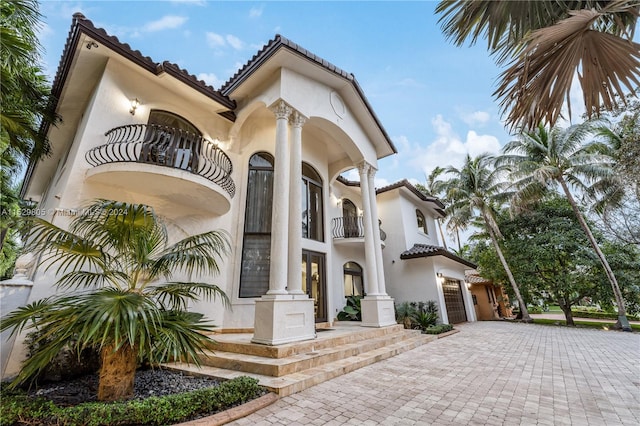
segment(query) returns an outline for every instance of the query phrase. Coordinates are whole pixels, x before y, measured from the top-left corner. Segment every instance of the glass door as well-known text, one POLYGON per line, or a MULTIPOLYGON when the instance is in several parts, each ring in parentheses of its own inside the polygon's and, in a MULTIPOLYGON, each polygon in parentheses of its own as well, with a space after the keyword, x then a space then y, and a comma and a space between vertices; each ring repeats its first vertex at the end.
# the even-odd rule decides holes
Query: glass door
POLYGON ((309 297, 314 299, 315 322, 327 322, 326 303, 326 289, 325 266, 325 254, 304 250, 302 251, 302 289, 309 297))

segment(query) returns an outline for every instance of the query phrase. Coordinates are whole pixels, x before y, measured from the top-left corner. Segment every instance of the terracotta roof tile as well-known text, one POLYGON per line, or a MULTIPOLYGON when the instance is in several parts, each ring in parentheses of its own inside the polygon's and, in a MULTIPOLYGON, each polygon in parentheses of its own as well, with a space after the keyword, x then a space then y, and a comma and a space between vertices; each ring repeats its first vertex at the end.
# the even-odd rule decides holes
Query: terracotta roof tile
POLYGON ((477 266, 469 261, 454 254, 440 246, 421 244, 414 244, 413 247, 400 254, 400 259, 404 260, 418 258, 436 256, 443 256, 475 269, 477 266))

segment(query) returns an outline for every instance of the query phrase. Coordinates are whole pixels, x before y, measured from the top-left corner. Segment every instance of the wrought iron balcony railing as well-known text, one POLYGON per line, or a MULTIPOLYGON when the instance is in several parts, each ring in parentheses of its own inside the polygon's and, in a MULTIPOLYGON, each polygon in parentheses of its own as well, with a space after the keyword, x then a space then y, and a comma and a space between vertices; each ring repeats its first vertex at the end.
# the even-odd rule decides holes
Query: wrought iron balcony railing
MULTIPOLYGON (((332 234, 333 238, 364 238, 364 228, 362 215, 357 217, 339 217, 332 219, 332 234)), ((387 237, 386 233, 381 228, 379 228, 381 241, 385 241, 387 237)), ((381 226, 381 221, 379 221, 379 226, 381 226)))
POLYGON ((223 188, 232 198, 235 193, 235 184, 231 178, 232 164, 228 156, 214 143, 198 135, 180 129, 157 125, 136 124, 117 127, 106 132, 107 143, 94 148, 88 151, 85 156, 88 162, 94 167, 105 164, 112 163, 133 162, 151 164, 184 170, 203 177, 223 188))

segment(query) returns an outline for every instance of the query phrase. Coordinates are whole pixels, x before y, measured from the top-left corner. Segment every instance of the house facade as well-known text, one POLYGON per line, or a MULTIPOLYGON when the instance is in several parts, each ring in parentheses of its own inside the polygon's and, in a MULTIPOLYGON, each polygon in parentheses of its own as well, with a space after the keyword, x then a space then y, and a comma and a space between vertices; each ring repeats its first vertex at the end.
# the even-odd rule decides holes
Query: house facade
MULTIPOLYGON (((451 280, 465 280, 458 272, 462 260, 445 252, 420 258, 402 258, 419 244, 438 246, 434 219, 443 215, 440 201, 421 195, 406 181, 397 187, 375 190, 374 180, 379 160, 397 151, 354 77, 278 34, 217 91, 173 64, 154 62, 94 25, 82 15, 76 13, 53 87, 62 124, 47 129, 54 154, 29 166, 22 191, 23 198, 37 203, 39 216, 65 228, 80 208, 91 200, 101 198, 151 205, 168 225, 170 242, 217 228, 228 232, 233 250, 217 276, 197 278, 218 284, 231 299, 231 309, 224 309, 221 303, 201 302, 191 307, 225 330, 252 332, 254 343, 274 345, 314 338, 317 323, 332 323, 350 295, 362 295, 362 326, 379 327, 395 324, 394 301, 433 299, 446 306, 442 283, 435 285, 439 273, 451 280), (411 211, 412 207, 423 212, 424 236, 411 227, 411 211), (360 182, 350 182, 340 175, 353 168, 359 172, 360 182)), ((56 292, 54 270, 34 266, 25 273, 33 283, 27 302, 35 301, 56 292)), ((4 376, 16 371, 22 345, 15 345, 4 376)), ((460 285, 460 297, 468 304, 466 287, 460 285)), ((441 309, 443 323, 450 321, 446 309, 441 309)), ((464 320, 475 320, 471 310, 464 320)))

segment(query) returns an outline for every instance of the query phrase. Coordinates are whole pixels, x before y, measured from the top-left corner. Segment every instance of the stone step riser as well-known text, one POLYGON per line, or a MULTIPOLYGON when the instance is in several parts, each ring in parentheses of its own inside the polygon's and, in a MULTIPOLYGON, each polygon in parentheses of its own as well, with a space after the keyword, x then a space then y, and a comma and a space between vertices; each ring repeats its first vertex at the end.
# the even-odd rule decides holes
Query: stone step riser
POLYGON ((254 360, 243 360, 239 359, 233 354, 226 353, 219 351, 215 351, 207 357, 201 357, 202 364, 209 366, 270 376, 277 377, 302 371, 311 368, 315 368, 327 363, 354 356, 398 343, 417 336, 415 333, 404 331, 401 333, 387 335, 381 338, 373 339, 355 344, 351 343, 319 355, 290 362, 285 364, 270 364, 270 359, 254 360))
POLYGON ((363 328, 357 333, 352 333, 327 339, 319 339, 278 346, 271 346, 222 341, 221 339, 216 341, 216 335, 212 337, 215 342, 208 347, 213 351, 219 351, 246 354, 260 356, 270 358, 283 358, 299 354, 311 352, 324 349, 376 338, 395 333, 404 330, 402 325, 380 328, 363 328))
POLYGON ((349 360, 350 362, 310 376, 294 384, 277 387, 266 386, 269 390, 276 393, 281 397, 287 396, 301 391, 315 385, 358 369, 389 358, 399 354, 416 348, 428 342, 418 337, 412 341, 399 347, 390 348, 384 352, 376 353, 375 355, 355 357, 349 360))

